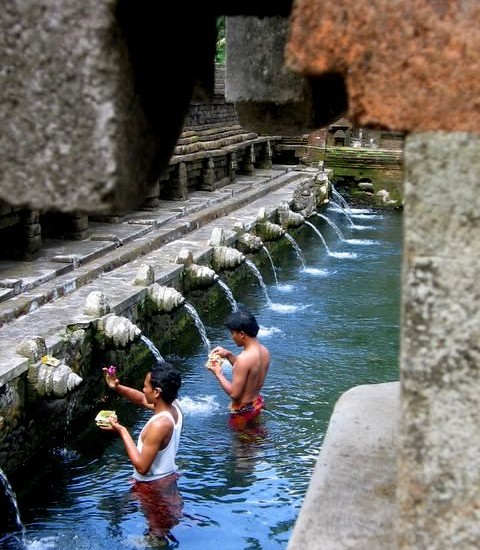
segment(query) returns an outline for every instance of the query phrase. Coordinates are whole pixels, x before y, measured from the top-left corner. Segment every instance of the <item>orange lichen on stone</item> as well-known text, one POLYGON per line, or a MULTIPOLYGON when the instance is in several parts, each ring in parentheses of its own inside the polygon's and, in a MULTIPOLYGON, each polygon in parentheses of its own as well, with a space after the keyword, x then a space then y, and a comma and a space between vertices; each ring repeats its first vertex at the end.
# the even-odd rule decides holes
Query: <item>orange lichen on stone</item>
POLYGON ((333 2, 322 0, 297 0, 292 11, 290 34, 286 50, 286 65, 299 74, 312 77, 331 72, 342 74, 345 80, 349 103, 348 119, 358 126, 380 126, 401 131, 427 130, 464 131, 476 132, 480 130, 479 98, 480 94, 480 4, 475 0, 421 0, 414 2, 383 0, 337 0, 333 2))

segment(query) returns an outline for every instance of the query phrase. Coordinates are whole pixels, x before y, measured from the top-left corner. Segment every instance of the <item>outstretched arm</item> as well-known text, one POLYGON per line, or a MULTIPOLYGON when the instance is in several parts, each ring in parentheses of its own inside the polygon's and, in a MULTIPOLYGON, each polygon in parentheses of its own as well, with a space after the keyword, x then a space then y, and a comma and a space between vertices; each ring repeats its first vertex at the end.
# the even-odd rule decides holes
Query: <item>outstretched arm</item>
POLYGON ((149 409, 153 409, 153 405, 146 402, 145 396, 142 392, 133 388, 123 385, 121 385, 119 380, 116 375, 116 373, 112 374, 109 373, 108 368, 103 368, 105 376, 105 380, 107 384, 110 388, 136 405, 144 407, 149 409))

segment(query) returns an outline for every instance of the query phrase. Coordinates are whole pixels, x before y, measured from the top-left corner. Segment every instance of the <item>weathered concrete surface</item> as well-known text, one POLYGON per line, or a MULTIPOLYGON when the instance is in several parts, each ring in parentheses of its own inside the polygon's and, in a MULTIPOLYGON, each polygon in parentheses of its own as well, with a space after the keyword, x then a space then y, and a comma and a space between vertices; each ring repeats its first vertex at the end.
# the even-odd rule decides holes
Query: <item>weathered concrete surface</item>
POLYGON ((136 93, 126 46, 115 18, 116 0, 109 0, 100 3, 90 0, 81 3, 59 0, 42 0, 34 2, 15 0, 7 2, 0 14, 0 46, 2 53, 2 69, 0 79, 0 165, 0 198, 9 204, 50 210, 99 212, 112 209, 133 207, 143 198, 142 187, 149 178, 155 146, 136 93))
POLYGON ((358 386, 344 393, 335 406, 318 460, 298 519, 289 542, 288 550, 388 550, 395 547, 394 521, 396 514, 395 494, 396 488, 396 467, 399 414, 399 383, 386 383, 376 385, 358 386))
POLYGON ((405 149, 406 169, 404 223, 403 330, 401 349, 402 415, 398 487, 399 491, 399 549, 414 550, 478 549, 480 545, 480 245, 479 233, 480 213, 479 179, 480 167, 480 137, 462 133, 425 133, 408 136, 405 149))
POLYGON ((346 99, 341 79, 330 77, 315 81, 305 79, 291 71, 285 64, 284 54, 288 33, 288 21, 286 17, 277 16, 269 17, 227 17, 227 48, 226 99, 235 103, 235 107, 242 126, 262 134, 280 134, 284 135, 297 134, 299 130, 316 129, 336 120, 346 111, 346 99))
POLYGON ((466 131, 478 132, 480 128, 480 57, 480 5, 477 0, 423 0, 416 2, 381 0, 341 0, 326 2, 322 0, 297 0, 294 4, 286 58, 288 67, 302 75, 313 77, 329 72, 339 73, 345 78, 349 105, 348 119, 357 126, 381 126, 401 131, 424 130, 466 131))

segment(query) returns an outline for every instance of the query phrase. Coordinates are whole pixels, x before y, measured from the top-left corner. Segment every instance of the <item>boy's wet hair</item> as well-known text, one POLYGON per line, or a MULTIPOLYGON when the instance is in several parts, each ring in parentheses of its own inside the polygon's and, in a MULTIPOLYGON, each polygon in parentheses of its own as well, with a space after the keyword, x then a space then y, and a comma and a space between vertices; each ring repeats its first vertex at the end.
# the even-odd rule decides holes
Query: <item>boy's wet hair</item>
POLYGON ((150 372, 151 378, 151 384, 153 388, 160 388, 161 392, 162 398, 167 404, 171 404, 178 396, 178 392, 181 386, 181 375, 175 367, 169 363, 165 362, 155 363, 150 372))
POLYGON ((259 331, 259 326, 254 316, 247 310, 240 310, 240 309, 230 314, 225 323, 225 326, 230 330, 234 330, 239 332, 243 332, 251 337, 256 337, 259 331))

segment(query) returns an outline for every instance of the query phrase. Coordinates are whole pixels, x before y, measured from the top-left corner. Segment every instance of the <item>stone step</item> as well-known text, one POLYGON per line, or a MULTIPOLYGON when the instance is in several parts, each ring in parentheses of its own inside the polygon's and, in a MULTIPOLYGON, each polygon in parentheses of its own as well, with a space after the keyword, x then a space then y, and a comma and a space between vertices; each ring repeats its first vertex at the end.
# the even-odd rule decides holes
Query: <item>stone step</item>
MULTIPOLYGON (((46 304, 69 294, 90 283, 102 274, 110 272, 129 262, 186 234, 194 228, 201 227, 213 219, 226 215, 254 200, 267 194, 301 176, 300 172, 281 170, 258 170, 250 176, 241 176, 232 184, 214 192, 194 190, 186 201, 164 201, 157 211, 149 213, 148 218, 145 212, 137 212, 125 217, 121 223, 111 224, 95 222, 92 226, 92 236, 104 236, 105 240, 63 241, 59 244, 49 243, 41 253, 49 259, 42 263, 40 271, 35 271, 36 262, 7 262, 10 264, 22 264, 24 278, 17 277, 17 291, 14 295, 6 293, 4 297, 0 294, 0 328, 16 319, 33 311, 46 304), (176 212, 165 212, 165 203, 176 212)), ((3 269, 0 261, 0 272, 5 278, 9 270, 3 269)))
MULTIPOLYGON (((105 293, 113 311, 119 314, 146 292, 145 288, 134 285, 133 281, 141 263, 149 263, 155 266, 155 281, 161 284, 168 284, 184 267, 174 262, 179 250, 186 246, 192 249, 195 262, 210 255, 212 251, 209 241, 214 227, 221 226, 229 240, 235 237, 234 226, 240 219, 248 231, 254 227, 259 209, 264 207, 270 214, 283 202, 292 200, 294 190, 302 178, 311 177, 310 173, 303 171, 288 171, 284 168, 276 170, 260 170, 255 175, 242 177, 232 195, 222 193, 224 200, 205 205, 202 209, 193 211, 185 205, 184 215, 161 227, 152 226, 152 231, 89 262, 78 266, 70 272, 46 282, 29 292, 23 293, 0 305, 3 325, 0 329, 0 387, 28 369, 28 361, 16 353, 17 346, 25 336, 39 336, 45 339, 49 353, 54 355, 62 344, 62 335, 67 325, 92 321, 83 314, 84 302, 91 291, 99 290, 105 293)), ((205 199, 205 192, 194 192, 193 200, 205 199)))

